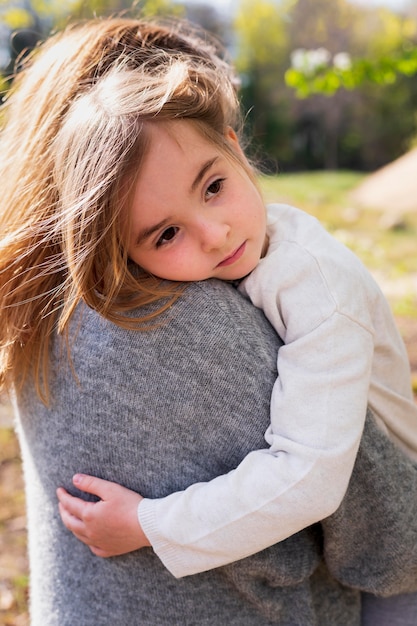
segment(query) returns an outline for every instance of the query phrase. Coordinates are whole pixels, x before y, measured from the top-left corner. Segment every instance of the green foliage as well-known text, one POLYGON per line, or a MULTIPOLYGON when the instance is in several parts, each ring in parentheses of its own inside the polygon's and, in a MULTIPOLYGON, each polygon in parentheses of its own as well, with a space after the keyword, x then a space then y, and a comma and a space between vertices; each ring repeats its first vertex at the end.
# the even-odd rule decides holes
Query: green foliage
POLYGON ((161 15, 166 16, 182 16, 184 12, 184 6, 180 3, 175 3, 170 0, 75 0, 71 0, 75 3, 72 12, 73 16, 87 18, 94 15, 101 16, 113 15, 122 12, 133 13, 144 17, 161 15))
POLYGON ((279 4, 273 0, 259 0, 255 3, 250 0, 240 0, 234 20, 234 27, 238 42, 238 50, 236 58, 236 64, 239 71, 245 74, 250 74, 256 68, 265 68, 278 59, 283 56, 288 40, 285 16, 295 0, 285 0, 279 4))
MULTIPOLYGON (((46 33, 52 25, 57 25, 64 18, 71 14, 73 10, 76 10, 80 0, 65 0, 64 2, 56 0, 27 0, 24 2, 5 0, 0 0, 0 21, 12 31, 20 29, 35 27, 46 33)), ((45 34, 41 31, 40 34, 45 34)))
POLYGON ((168 15, 173 16, 180 17, 184 15, 185 10, 183 5, 179 3, 174 3, 170 0, 146 0, 138 3, 141 8, 143 16, 154 16, 159 15, 166 16, 168 15))
POLYGON ((0 23, 10 32, 10 60, 7 67, 3 66, 3 76, 0 72, 0 103, 10 85, 10 79, 5 79, 14 73, 16 66, 16 61, 35 45, 38 41, 46 38, 51 31, 63 28, 70 20, 87 19, 96 16, 104 16, 121 13, 126 14, 132 13, 143 16, 170 15, 181 17, 184 13, 184 5, 170 0, 49 0, 0 0, 0 23))
POLYGON ((9 84, 5 77, 4 78, 1 74, 0 77, 0 96, 6 92, 9 84))
POLYGON ((386 56, 376 59, 363 58, 352 60, 351 65, 346 68, 322 65, 317 67, 312 72, 305 69, 289 68, 285 74, 286 85, 295 89, 297 97, 302 98, 308 97, 314 94, 322 94, 330 97, 341 88, 352 90, 357 88, 367 81, 380 85, 390 85, 396 82, 399 75, 412 76, 417 74, 417 47, 410 46, 399 52, 395 52, 390 56, 386 56))
POLYGON ((255 2, 248 0, 239 0, 233 24, 235 39, 235 65, 242 79, 241 98, 244 110, 248 112, 246 119, 246 129, 251 139, 250 149, 252 156, 258 152, 266 153, 271 164, 277 157, 276 150, 280 146, 280 156, 291 153, 291 124, 288 119, 289 98, 291 94, 283 82, 282 77, 288 65, 288 55, 290 44, 287 17, 296 0, 262 0, 255 2))
POLYGON ((236 0, 236 10, 229 22, 209 5, 190 5, 172 0, 0 0, 0 21, 12 32, 18 32, 10 48, 11 63, 3 69, 6 76, 12 74, 17 57, 36 44, 36 33, 42 40, 53 30, 58 30, 71 20, 119 14, 139 16, 188 14, 196 22, 208 27, 230 45, 236 67, 241 77, 241 98, 246 116, 246 130, 251 141, 250 156, 267 155, 262 164, 267 171, 275 171, 278 165, 290 171, 295 169, 342 168, 373 169, 398 156, 408 148, 417 129, 417 82, 413 79, 417 71, 417 20, 388 11, 360 6, 347 0, 236 0), (291 61, 294 51, 302 52, 297 64, 291 61), (312 66, 310 56, 312 51, 316 57, 312 66))
MULTIPOLYGON (((10 6, 7 9, 7 7, 1 11, 1 21, 12 30, 29 27, 33 24, 33 18, 27 11, 22 8, 10 6)), ((1 2, 0 6, 5 3, 1 2)))
POLYGON ((24 2, 5 0, 0 0, 0 21, 12 31, 24 28, 30 28, 35 26, 41 31, 40 35, 46 36, 52 28, 59 28, 64 25, 69 18, 83 18, 95 16, 102 16, 129 11, 133 11, 144 16, 154 15, 173 15, 180 16, 184 14, 184 6, 180 3, 175 3, 170 0, 63 0, 28 0, 24 2))
MULTIPOLYGON (((363 10, 351 11, 347 25, 350 38, 343 38, 335 49, 332 40, 328 38, 320 43, 326 46, 327 58, 323 58, 321 63, 314 63, 318 50, 310 49, 294 50, 292 56, 292 65, 285 74, 286 84, 295 90, 297 97, 304 98, 317 94, 332 95, 342 88, 348 90, 357 89, 366 83, 373 83, 377 85, 392 85, 397 81, 399 76, 414 76, 417 72, 417 47, 416 43, 417 25, 414 19, 396 14, 386 9, 363 10), (343 63, 338 62, 343 56, 343 63), (343 52, 339 52, 342 45, 343 52)), ((340 6, 347 4, 345 0, 338 0, 340 6)), ((312 0, 299 0, 299 2, 307 3, 312 0)), ((326 4, 328 0, 319 0, 319 2, 326 4)))

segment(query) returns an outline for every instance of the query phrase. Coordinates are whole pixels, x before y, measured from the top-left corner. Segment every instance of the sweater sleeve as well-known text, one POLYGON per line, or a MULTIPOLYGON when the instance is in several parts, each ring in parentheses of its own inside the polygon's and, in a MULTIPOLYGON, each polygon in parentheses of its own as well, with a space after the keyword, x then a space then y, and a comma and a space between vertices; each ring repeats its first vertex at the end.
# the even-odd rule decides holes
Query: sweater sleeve
POLYGON ((372 354, 372 341, 368 332, 345 316, 336 313, 307 335, 279 349, 278 364, 280 375, 274 386, 271 405, 271 424, 265 436, 270 448, 251 452, 236 469, 207 483, 196 484, 183 491, 158 500, 144 500, 139 507, 139 519, 156 553, 174 576, 181 577, 223 565, 257 552, 332 514, 341 503, 353 468, 365 418, 372 354))
POLYGON ((298 212, 290 212, 286 234, 272 242, 267 256, 244 282, 242 290, 266 316, 286 344, 279 349, 277 362, 279 376, 274 385, 271 401, 271 422, 264 436, 269 448, 252 452, 232 471, 209 482, 192 485, 183 492, 172 494, 165 499, 143 502, 139 508, 139 519, 155 551, 169 570, 177 577, 192 574, 223 565, 255 553, 331 515, 340 505, 348 485, 361 437, 366 414, 374 348, 372 327, 369 321, 366 278, 355 257, 336 242, 314 221, 298 212))

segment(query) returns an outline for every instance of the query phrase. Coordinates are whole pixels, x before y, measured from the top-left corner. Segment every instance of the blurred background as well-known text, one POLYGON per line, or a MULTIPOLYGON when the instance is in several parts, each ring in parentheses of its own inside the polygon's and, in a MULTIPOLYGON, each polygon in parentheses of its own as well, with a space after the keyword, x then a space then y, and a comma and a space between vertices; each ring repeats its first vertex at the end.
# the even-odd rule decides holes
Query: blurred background
POLYGON ((417 114, 417 83, 414 76, 417 65, 415 49, 417 42, 417 2, 409 0, 221 0, 209 2, 201 0, 146 0, 132 4, 131 0, 0 0, 0 72, 5 86, 18 58, 53 30, 60 29, 69 21, 94 15, 107 15, 125 11, 131 15, 144 14, 181 15, 217 34, 227 47, 242 81, 241 95, 254 145, 264 157, 264 166, 272 172, 278 169, 286 172, 323 169, 352 169, 358 171, 371 171, 391 161, 408 150, 416 140, 417 114), (325 69, 333 71, 326 81, 313 81, 313 75, 325 69))
MULTIPOLYGON (((358 254, 374 274, 389 299, 409 352, 413 385, 417 391, 417 0, 218 0, 210 2, 199 0, 93 0, 0 0, 0 97, 4 98, 23 57, 52 32, 75 20, 124 13, 128 16, 179 15, 213 32, 224 44, 240 78, 240 93, 246 121, 247 151, 260 167, 261 183, 266 201, 287 201, 317 216, 330 231, 358 254)), ((19 454, 8 405, 6 401, 0 407, 0 626, 28 626, 27 606, 28 588, 24 501, 19 454)))

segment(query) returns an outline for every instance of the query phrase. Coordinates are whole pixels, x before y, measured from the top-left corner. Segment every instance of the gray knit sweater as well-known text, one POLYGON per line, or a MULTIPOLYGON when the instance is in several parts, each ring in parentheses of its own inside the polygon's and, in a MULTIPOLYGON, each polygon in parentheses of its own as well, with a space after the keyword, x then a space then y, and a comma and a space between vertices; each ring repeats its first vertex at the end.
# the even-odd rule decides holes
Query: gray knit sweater
MULTIPOLYGON (((269 400, 274 379, 278 340, 262 316, 228 284, 210 281, 189 286, 180 301, 166 313, 159 328, 145 332, 123 330, 81 306, 72 322, 70 340, 73 372, 67 360, 62 341, 56 340, 52 356, 51 377, 52 402, 49 409, 42 406, 29 384, 19 399, 16 417, 24 464, 27 495, 31 588, 32 626, 192 626, 262 626, 275 623, 284 626, 359 626, 360 593, 344 587, 331 576, 323 560, 323 535, 321 526, 312 527, 265 551, 227 567, 178 580, 166 570, 150 548, 106 560, 94 556, 63 527, 58 514, 55 490, 60 484, 74 493, 70 479, 75 472, 85 472, 118 482, 149 497, 160 497, 198 481, 205 481, 234 468, 249 450, 266 445, 262 436, 269 422, 269 400)), ((346 528, 354 528, 356 501, 366 504, 366 496, 354 494, 346 511, 332 524, 331 517, 325 529, 324 540, 333 575, 362 588, 363 562, 361 548, 347 565, 348 577, 343 568, 356 538, 351 536, 344 546, 346 528)), ((359 545, 367 545, 366 528, 361 524, 359 545)), ((379 579, 371 583, 383 592, 387 584, 379 579)), ((412 476, 412 468, 408 464, 405 471, 412 476)))

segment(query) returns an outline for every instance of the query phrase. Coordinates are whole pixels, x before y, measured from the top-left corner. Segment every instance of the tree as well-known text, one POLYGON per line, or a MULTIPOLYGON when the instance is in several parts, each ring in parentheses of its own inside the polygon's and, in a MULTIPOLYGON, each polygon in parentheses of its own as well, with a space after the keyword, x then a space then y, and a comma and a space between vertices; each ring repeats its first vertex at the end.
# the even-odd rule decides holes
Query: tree
MULTIPOLYGON (((285 75, 287 85, 294 89, 298 98, 314 102, 318 99, 330 110, 338 110, 341 121, 349 121, 346 131, 339 133, 338 150, 345 158, 346 165, 350 167, 349 154, 356 167, 370 169, 380 166, 405 151, 416 128, 415 109, 417 105, 417 91, 412 77, 417 73, 416 21, 410 17, 395 14, 385 9, 373 10, 357 9, 351 15, 350 40, 342 41, 341 46, 332 48, 326 41, 325 48, 315 48, 307 46, 295 48, 292 54, 292 65, 285 75), (348 108, 339 105, 350 102, 348 108)), ((312 106, 305 103, 301 108, 312 106)))
POLYGON ((53 30, 58 30, 64 27, 69 20, 82 19, 94 16, 103 16, 120 13, 128 14, 129 10, 142 15, 182 15, 185 7, 180 3, 174 3, 169 0, 139 0, 132 6, 131 0, 21 0, 0 0, 0 46, 3 50, 2 61, 0 68, 0 94, 5 92, 10 85, 11 77, 19 68, 19 61, 42 40, 46 38, 53 30))
POLYGON ((257 151, 258 146, 262 144, 262 151, 269 155, 269 166, 275 168, 274 164, 286 151, 289 156, 291 149, 291 128, 288 119, 289 100, 290 94, 282 79, 283 75, 288 63, 289 41, 285 18, 295 0, 284 0, 279 3, 273 0, 260 0, 256 3, 249 0, 240 0, 234 20, 235 41, 234 46, 236 68, 240 75, 242 84, 241 93, 244 108, 247 112, 247 124, 254 139, 253 152, 257 151))
POLYGON ((181 16, 184 12, 184 6, 180 3, 174 3, 170 0, 138 0, 132 3, 132 0, 71 0, 75 4, 72 14, 77 17, 88 18, 94 15, 101 16, 107 16, 116 14, 122 12, 133 13, 144 17, 161 15, 166 16, 172 15, 181 16))
POLYGON ((293 52, 293 66, 287 70, 285 77, 287 85, 294 88, 298 97, 303 98, 316 94, 333 95, 341 88, 349 90, 356 89, 367 81, 379 85, 392 85, 397 81, 400 75, 410 77, 417 74, 417 47, 406 41, 401 48, 385 55, 375 58, 352 58, 348 53, 342 52, 332 56, 325 49, 311 50, 300 49, 293 52))
POLYGON ((8 67, 3 69, 12 69, 15 61, 24 51, 33 48, 38 41, 48 36, 51 31, 60 29, 71 19, 79 19, 95 16, 102 16, 131 11, 144 16, 149 15, 182 15, 185 7, 180 3, 174 3, 169 0, 139 0, 132 5, 131 0, 21 0, 0 0, 0 25, 3 29, 3 47, 9 46, 10 57, 8 67))

